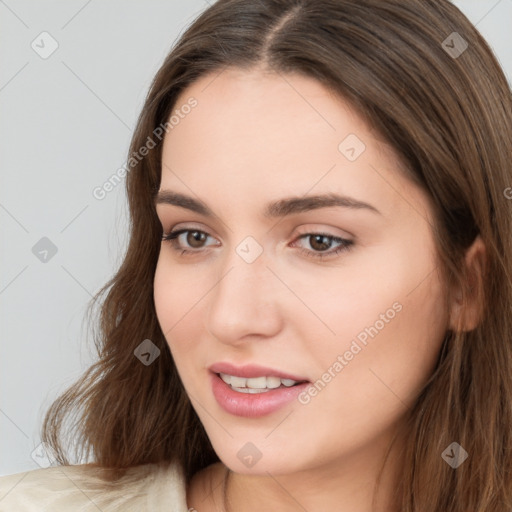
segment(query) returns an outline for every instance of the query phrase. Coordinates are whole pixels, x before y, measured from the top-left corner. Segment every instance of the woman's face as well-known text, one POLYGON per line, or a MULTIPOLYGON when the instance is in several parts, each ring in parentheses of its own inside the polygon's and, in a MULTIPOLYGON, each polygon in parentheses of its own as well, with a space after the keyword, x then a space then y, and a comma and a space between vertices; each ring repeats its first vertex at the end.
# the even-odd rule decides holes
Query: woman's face
POLYGON ((228 69, 203 77, 183 92, 174 107, 175 119, 163 142, 161 198, 156 207, 165 234, 188 229, 173 240, 162 241, 154 283, 155 310, 186 390, 218 456, 228 466, 238 473, 280 474, 350 463, 354 456, 376 462, 397 423, 411 405, 434 368, 448 320, 432 233, 432 212, 425 194, 399 172, 396 156, 345 102, 334 96, 316 80, 300 76, 228 69), (170 192, 191 198, 178 207, 170 192), (299 384, 284 380, 278 378, 290 377, 299 384))

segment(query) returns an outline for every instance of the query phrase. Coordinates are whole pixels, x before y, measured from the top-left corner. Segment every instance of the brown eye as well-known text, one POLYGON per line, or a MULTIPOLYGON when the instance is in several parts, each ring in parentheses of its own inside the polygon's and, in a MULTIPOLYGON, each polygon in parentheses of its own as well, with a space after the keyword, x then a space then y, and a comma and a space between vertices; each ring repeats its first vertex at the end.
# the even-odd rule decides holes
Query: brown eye
POLYGON ((344 251, 350 250, 354 243, 354 241, 346 239, 325 233, 305 233, 298 237, 298 241, 306 240, 310 248, 300 247, 301 252, 310 257, 321 259, 334 257, 344 251), (337 247, 332 248, 333 244, 337 244, 337 247))
POLYGON ((310 240, 310 246, 315 250, 319 251, 323 251, 329 249, 332 243, 332 237, 327 236, 318 234, 308 235, 310 240))
POLYGON ((192 254, 202 252, 202 249, 207 247, 213 244, 206 244, 207 238, 213 238, 205 232, 195 229, 182 229, 180 230, 176 230, 162 236, 162 241, 166 241, 170 243, 172 248, 184 255, 188 253, 192 254))
POLYGON ((206 233, 199 231, 188 231, 188 233, 186 237, 186 240, 187 244, 194 248, 201 248, 203 243, 206 239, 208 235, 206 233))

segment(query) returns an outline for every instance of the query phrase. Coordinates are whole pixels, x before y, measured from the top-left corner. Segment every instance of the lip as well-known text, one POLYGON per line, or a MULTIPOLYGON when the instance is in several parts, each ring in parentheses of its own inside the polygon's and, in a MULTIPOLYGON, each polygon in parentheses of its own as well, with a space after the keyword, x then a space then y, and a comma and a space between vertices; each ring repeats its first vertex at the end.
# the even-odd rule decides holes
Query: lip
POLYGON ((309 381, 306 378, 286 373, 279 370, 252 364, 240 366, 236 366, 233 364, 226 362, 219 362, 210 366, 208 369, 215 374, 222 373, 239 377, 252 378, 264 376, 275 376, 284 379, 290 379, 298 382, 309 381))
POLYGON ((306 389, 311 383, 305 382, 289 387, 282 387, 256 394, 243 393, 232 390, 230 386, 223 381, 217 373, 210 372, 211 385, 213 394, 217 402, 221 407, 225 411, 235 416, 251 418, 261 417, 275 412, 296 399, 298 395, 306 389))

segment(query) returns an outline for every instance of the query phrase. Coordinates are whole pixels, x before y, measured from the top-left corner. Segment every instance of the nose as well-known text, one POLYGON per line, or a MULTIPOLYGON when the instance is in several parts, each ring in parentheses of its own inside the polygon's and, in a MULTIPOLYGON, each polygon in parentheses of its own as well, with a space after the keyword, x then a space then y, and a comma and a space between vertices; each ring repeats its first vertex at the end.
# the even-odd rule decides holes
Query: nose
POLYGON ((283 296, 282 284, 267 266, 267 261, 263 254, 255 261, 251 263, 244 262, 235 252, 223 266, 217 282, 209 295, 209 305, 206 316, 206 328, 214 338, 226 344, 235 345, 246 343, 249 338, 254 337, 266 338, 274 336, 280 330, 282 322, 279 298, 283 296))

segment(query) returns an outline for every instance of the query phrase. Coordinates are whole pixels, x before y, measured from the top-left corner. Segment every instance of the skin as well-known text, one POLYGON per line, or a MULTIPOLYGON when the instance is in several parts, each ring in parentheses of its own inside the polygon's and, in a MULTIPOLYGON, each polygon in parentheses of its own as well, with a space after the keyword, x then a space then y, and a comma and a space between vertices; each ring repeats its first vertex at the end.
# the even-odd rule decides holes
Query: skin
MULTIPOLYGON (((163 146, 161 187, 202 199, 216 215, 213 219, 174 205, 157 204, 157 212, 165 233, 182 228, 205 231, 209 236, 203 243, 181 234, 179 245, 197 253, 183 256, 163 240, 154 281, 154 297, 157 315, 186 390, 221 462, 196 474, 187 491, 188 505, 200 512, 222 509, 221 485, 227 465, 233 472, 228 488, 229 510, 243 512, 261 510, 339 510, 369 512, 377 473, 393 433, 432 372, 447 328, 452 321, 446 301, 432 234, 432 213, 427 196, 400 172, 398 158, 347 104, 313 79, 294 74, 282 76, 258 70, 227 69, 199 79, 179 96, 176 108, 193 96, 199 104, 166 135, 163 146), (403 307, 306 406, 295 400, 274 413, 258 418, 242 418, 227 413, 218 405, 212 393, 207 367, 215 362, 228 361, 238 365, 253 363, 271 367, 316 381, 345 353, 358 333, 373 325, 396 301, 403 307), (344 194, 373 205, 381 214, 369 210, 332 207, 298 213, 282 219, 265 219, 262 214, 264 205, 270 200, 329 192, 344 194), (354 241, 351 248, 322 260, 307 255, 322 252, 312 238, 302 234, 324 232, 354 241), (348 134, 356 134, 367 148, 354 162, 348 160, 337 147, 348 134), (263 253, 250 265, 237 254, 236 247, 249 235, 261 245, 263 253), (263 457, 250 469, 236 455, 248 441, 256 445, 263 457)), ((376 510, 394 510, 390 496, 401 468, 394 450, 382 480, 376 510)), ((333 251, 340 245, 332 240, 323 252, 333 251)))

